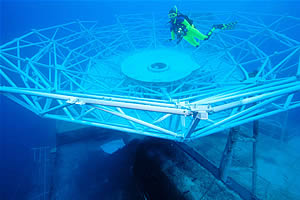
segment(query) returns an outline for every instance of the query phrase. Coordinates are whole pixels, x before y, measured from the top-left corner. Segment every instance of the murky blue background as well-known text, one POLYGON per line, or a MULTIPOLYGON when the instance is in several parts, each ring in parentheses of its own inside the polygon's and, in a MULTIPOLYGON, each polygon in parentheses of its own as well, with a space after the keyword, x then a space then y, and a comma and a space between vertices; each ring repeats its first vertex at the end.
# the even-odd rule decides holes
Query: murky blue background
MULTIPOLYGON (((18 1, 12 0, 0 0, 0 38, 1 44, 5 43, 32 30, 73 21, 78 19, 83 20, 95 20, 104 25, 115 23, 114 15, 148 12, 155 12, 166 13, 166 23, 168 10, 175 4, 182 12, 189 11, 201 11, 205 12, 224 11, 245 11, 261 13, 268 13, 300 16, 300 1, 281 1, 277 0, 261 1, 166 1, 139 1, 135 0, 129 1, 74 1, 70 0, 56 1, 30 1, 22 0, 18 1)), ((0 95, 0 149, 1 157, 0 168, 1 174, 0 183, 1 181, 0 189, 1 191, 0 200, 23 199, 26 191, 30 190, 25 183, 29 182, 33 172, 31 171, 33 155, 31 148, 33 147, 46 145, 53 146, 55 142, 55 121, 43 119, 0 95)), ((293 112, 296 117, 299 113, 299 109, 293 112)))

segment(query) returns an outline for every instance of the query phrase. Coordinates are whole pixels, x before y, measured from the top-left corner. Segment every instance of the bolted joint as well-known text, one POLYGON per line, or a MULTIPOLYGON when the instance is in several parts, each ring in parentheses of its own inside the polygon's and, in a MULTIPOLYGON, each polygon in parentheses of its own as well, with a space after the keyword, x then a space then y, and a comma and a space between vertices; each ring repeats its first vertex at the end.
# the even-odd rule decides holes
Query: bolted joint
POLYGON ((78 98, 74 97, 70 97, 66 102, 70 104, 75 104, 78 100, 78 98))
POLYGON ((205 120, 208 120, 208 113, 205 111, 197 111, 199 112, 194 112, 193 115, 194 118, 205 120))
POLYGON ((81 102, 79 98, 75 97, 70 97, 66 102, 70 104, 84 105, 86 103, 82 101, 81 102))

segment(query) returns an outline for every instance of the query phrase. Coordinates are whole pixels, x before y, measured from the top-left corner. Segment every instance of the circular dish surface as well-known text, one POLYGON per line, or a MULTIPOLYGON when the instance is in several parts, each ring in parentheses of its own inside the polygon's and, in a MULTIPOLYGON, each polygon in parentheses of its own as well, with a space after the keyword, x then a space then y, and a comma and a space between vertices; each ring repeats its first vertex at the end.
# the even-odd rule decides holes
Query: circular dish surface
POLYGON ((191 56, 184 52, 168 49, 155 49, 153 50, 147 50, 139 52, 127 57, 123 62, 121 66, 122 72, 127 76, 133 79, 145 82, 171 82, 179 80, 189 75, 193 71, 200 67, 192 58, 191 56))

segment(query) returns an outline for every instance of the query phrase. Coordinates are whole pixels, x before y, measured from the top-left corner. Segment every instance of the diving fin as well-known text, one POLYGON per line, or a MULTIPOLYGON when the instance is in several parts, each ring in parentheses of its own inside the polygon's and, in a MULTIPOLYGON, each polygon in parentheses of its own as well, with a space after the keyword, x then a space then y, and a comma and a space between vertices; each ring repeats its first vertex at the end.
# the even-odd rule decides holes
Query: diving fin
POLYGON ((220 24, 214 25, 212 26, 216 29, 227 30, 231 30, 235 28, 235 25, 238 23, 236 22, 233 22, 225 24, 220 24))

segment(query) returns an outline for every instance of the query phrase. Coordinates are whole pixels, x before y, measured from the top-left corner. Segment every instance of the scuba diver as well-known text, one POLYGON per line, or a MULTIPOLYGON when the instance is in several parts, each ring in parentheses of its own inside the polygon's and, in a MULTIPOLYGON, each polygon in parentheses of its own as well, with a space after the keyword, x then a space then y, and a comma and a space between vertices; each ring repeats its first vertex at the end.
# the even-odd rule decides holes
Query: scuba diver
POLYGON ((208 40, 216 29, 224 30, 228 30, 233 29, 235 25, 237 22, 230 23, 226 24, 221 24, 213 25, 212 27, 206 35, 197 30, 194 25, 192 20, 187 17, 189 16, 184 15, 178 11, 176 6, 169 11, 168 17, 169 15, 170 22, 169 20, 170 25, 171 37, 172 38, 168 40, 175 40, 175 35, 177 38, 177 44, 179 44, 180 43, 182 39, 184 39, 188 42, 195 47, 199 47, 199 43, 195 38, 199 40, 208 40))

